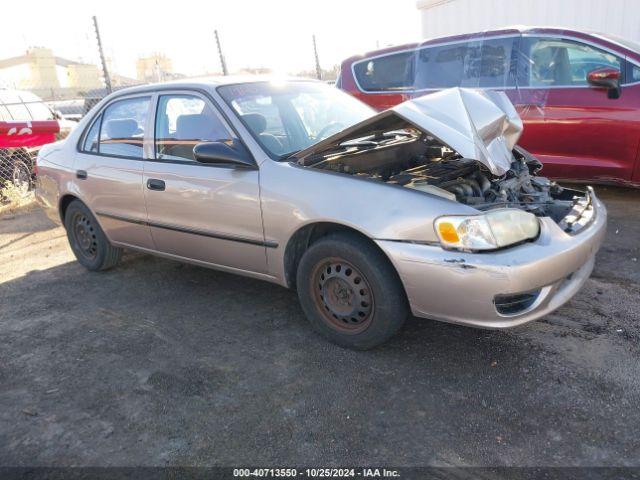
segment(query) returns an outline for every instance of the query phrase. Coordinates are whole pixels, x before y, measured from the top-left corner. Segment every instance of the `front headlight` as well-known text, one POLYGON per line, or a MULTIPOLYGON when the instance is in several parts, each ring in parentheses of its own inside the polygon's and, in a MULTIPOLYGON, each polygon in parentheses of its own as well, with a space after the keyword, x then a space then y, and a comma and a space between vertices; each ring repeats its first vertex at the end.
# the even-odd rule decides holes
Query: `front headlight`
POLYGON ((497 209, 480 215, 470 216, 446 216, 437 218, 434 226, 441 243, 444 247, 465 250, 489 250, 496 249, 538 237, 540 227, 538 219, 533 214, 516 209, 497 209))

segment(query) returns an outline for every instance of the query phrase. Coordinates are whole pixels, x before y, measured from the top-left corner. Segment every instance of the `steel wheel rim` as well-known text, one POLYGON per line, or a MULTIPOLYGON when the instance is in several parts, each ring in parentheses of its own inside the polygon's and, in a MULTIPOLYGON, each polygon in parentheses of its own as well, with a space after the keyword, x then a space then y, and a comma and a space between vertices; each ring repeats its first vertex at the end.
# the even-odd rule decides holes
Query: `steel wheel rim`
POLYGON ((324 319, 331 327, 344 333, 359 333, 365 330, 370 326, 375 310, 375 305, 372 291, 366 277, 350 263, 340 258, 329 258, 319 263, 314 269, 311 278, 314 303, 324 319))
POLYGON ((96 231, 90 219, 84 213, 76 213, 73 218, 72 227, 74 242, 79 252, 87 259, 92 260, 96 258, 98 250, 96 231))

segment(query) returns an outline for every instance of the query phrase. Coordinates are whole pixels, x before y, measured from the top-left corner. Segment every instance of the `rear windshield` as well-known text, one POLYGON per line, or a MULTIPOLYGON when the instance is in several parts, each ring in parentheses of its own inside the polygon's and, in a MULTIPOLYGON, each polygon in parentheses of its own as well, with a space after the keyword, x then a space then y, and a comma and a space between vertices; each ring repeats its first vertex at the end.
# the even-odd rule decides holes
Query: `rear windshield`
POLYGON ((14 101, 0 104, 0 120, 9 121, 33 121, 52 120, 55 118, 53 113, 49 107, 43 102, 32 102, 14 101))

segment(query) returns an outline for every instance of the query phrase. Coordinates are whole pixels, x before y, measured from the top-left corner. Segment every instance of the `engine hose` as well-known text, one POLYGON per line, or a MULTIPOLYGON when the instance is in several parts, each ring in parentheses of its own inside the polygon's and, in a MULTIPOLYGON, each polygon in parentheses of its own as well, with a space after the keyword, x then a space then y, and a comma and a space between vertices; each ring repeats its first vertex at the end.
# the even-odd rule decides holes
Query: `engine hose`
POLYGON ((480 172, 478 171, 476 174, 476 179, 478 182, 480 186, 483 195, 487 193, 490 190, 491 184, 487 177, 480 172))
POLYGON ((459 185, 448 186, 447 190, 455 194, 457 198, 462 199, 465 195, 463 190, 461 186, 459 185))
POLYGON ((469 179, 465 179, 467 184, 472 188, 474 196, 480 197, 484 196, 480 186, 478 182, 470 178, 469 179))

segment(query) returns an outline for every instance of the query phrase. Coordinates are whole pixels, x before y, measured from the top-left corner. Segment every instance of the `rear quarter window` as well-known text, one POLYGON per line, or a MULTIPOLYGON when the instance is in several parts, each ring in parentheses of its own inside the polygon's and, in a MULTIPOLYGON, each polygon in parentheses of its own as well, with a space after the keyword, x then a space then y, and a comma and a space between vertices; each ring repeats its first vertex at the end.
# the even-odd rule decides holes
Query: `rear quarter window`
POLYGON ((365 91, 394 91, 411 89, 413 87, 415 50, 404 52, 366 59, 354 64, 353 68, 355 77, 361 89, 365 91))

